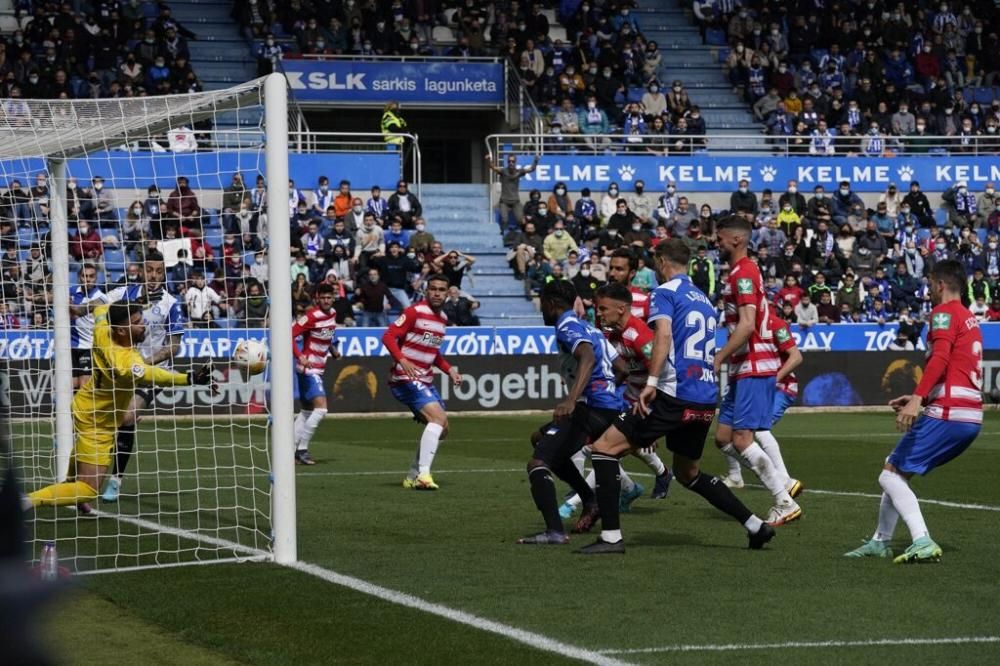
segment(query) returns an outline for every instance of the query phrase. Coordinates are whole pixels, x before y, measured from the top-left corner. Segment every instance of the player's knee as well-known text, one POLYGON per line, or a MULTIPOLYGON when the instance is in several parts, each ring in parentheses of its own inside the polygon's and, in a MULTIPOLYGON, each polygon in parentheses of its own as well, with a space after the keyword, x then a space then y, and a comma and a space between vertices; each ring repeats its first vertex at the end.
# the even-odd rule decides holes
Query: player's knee
POLYGON ((675 465, 672 470, 673 475, 676 480, 685 487, 689 487, 697 479, 700 474, 699 468, 695 467, 675 465))
POLYGON ((542 459, 533 458, 527 463, 526 471, 530 474, 537 469, 546 469, 547 465, 542 459))
POLYGON ((532 448, 535 448, 541 440, 544 434, 540 431, 531 432, 530 441, 532 448))
POLYGON ((314 408, 311 414, 312 418, 318 421, 323 419, 329 411, 324 407, 319 408, 314 408))

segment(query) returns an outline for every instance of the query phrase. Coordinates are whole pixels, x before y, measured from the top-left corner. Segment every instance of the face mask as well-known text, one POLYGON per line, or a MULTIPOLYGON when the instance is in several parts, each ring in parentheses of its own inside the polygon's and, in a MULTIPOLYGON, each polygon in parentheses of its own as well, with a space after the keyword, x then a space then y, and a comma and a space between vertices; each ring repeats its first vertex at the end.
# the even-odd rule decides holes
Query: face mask
POLYGON ((657 86, 650 86, 650 92, 654 94, 657 93, 658 93, 659 87, 657 86))
POLYGON ((564 188, 557 188, 556 190, 556 194, 560 196, 561 196, 565 195, 566 191, 564 188))
POLYGON ((908 233, 912 233, 914 227, 911 225, 907 225, 905 228, 906 232, 908 233))
POLYGON ((966 194, 967 190, 968 189, 964 187, 960 187, 959 189, 958 187, 958 193, 963 195, 966 194))
POLYGON ((953 111, 952 109, 945 109, 945 114, 948 115, 952 115, 953 111))
POLYGON ((850 192, 849 188, 840 188, 839 191, 841 195, 848 195, 850 192))
POLYGON ((584 277, 589 277, 591 274, 591 270, 585 268, 580 270, 580 274, 584 277))
POLYGON ((790 204, 786 204, 783 208, 783 210, 787 212, 792 210, 792 208, 790 204))
POLYGON ((613 188, 608 190, 609 195, 613 196, 617 196, 618 192, 619 192, 617 188, 613 188))
POLYGON ((605 70, 603 73, 604 78, 606 78, 606 79, 611 77, 611 71, 605 70))
POLYGON ((542 216, 546 215, 547 213, 547 208, 541 205, 538 209, 538 214, 542 216))
POLYGON ((324 193, 328 192, 329 188, 327 185, 324 185, 320 187, 320 191, 324 193))
POLYGON ((744 51, 744 46, 740 45, 736 47, 737 54, 738 53, 743 53, 744 51))
POLYGON ((93 185, 94 189, 94 190, 99 191, 103 189, 103 184, 101 183, 97 183, 93 185))
POLYGON ((423 224, 417 224, 416 226, 416 230, 420 232, 423 232, 425 228, 425 225, 423 224))
POLYGON ((916 130, 919 132, 923 132, 925 129, 925 125, 916 125, 916 130))
POLYGON ((747 193, 748 191, 748 187, 744 186, 741 186, 738 188, 740 193, 747 193))
POLYGON ((34 84, 38 83, 39 79, 40 78, 36 76, 32 76, 30 77, 29 78, 29 82, 33 84, 34 84))
POLYGON ((588 109, 590 109, 592 110, 596 108, 596 102, 588 102, 587 105, 588 109))
POLYGON ((373 284, 378 282, 379 281, 379 277, 377 276, 370 276, 369 279, 370 282, 373 283, 373 284))
POLYGON ((787 71, 787 67, 783 66, 779 66, 778 71, 779 69, 779 73, 786 73, 787 71))
POLYGON ((416 255, 412 252, 408 252, 406 255, 408 259, 415 259, 416 255))
POLYGON ((617 236, 617 230, 611 229, 608 230, 608 235, 613 238, 617 236))
POLYGON ((142 210, 142 206, 134 206, 132 210, 133 214, 137 215, 141 214, 142 210))
POLYGON ((902 214, 907 215, 909 214, 910 210, 909 208, 902 208, 901 211, 902 214))
POLYGON ((986 187, 985 192, 988 196, 992 196, 994 193, 994 188, 987 188, 986 187))
POLYGON ((634 224, 631 226, 632 230, 637 232, 641 230, 641 224, 634 224))
POLYGON ((555 236, 558 238, 562 238, 564 234, 564 230, 560 229, 554 231, 555 236))
POLYGON ((998 246, 998 242, 991 242, 987 244, 990 250, 996 250, 998 246))

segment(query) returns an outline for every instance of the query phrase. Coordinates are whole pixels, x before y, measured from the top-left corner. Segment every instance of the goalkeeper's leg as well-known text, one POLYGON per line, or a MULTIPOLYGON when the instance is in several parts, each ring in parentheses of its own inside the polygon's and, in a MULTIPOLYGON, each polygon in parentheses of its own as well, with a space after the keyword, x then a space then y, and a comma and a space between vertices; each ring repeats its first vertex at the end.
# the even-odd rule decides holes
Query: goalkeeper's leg
POLYGON ((75 451, 77 457, 75 476, 74 480, 50 485, 28 494, 26 505, 30 502, 32 507, 45 506, 72 506, 96 500, 100 485, 104 478, 111 459, 111 451, 114 445, 111 434, 106 440, 92 441, 85 437, 78 436, 75 451))
POLYGON ((102 496, 103 500, 108 502, 117 501, 120 493, 122 481, 135 447, 136 427, 138 419, 138 411, 146 408, 152 401, 152 394, 145 391, 137 391, 130 403, 125 417, 116 430, 115 455, 112 461, 111 473, 108 477, 102 496))

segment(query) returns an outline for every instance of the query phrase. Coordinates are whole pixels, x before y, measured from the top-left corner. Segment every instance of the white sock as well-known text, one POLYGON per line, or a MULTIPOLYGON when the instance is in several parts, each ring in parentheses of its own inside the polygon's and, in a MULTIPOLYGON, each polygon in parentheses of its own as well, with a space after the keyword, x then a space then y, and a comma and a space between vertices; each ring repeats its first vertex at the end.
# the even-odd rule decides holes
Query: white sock
POLYGON ((750 534, 755 534, 759 531, 763 524, 763 522, 760 518, 755 515, 751 515, 744 524, 744 526, 750 534))
POLYGON ((582 477, 584 474, 584 468, 586 456, 584 449, 582 449, 572 456, 571 460, 582 477))
POLYGON ((779 477, 770 459, 760 446, 755 441, 739 453, 774 497, 776 504, 785 505, 792 503, 792 499, 788 493, 783 479, 779 477))
POLYGON ((620 530, 602 530, 600 535, 600 539, 605 542, 610 543, 619 543, 622 539, 622 535, 620 530))
POLYGON ((910 532, 913 542, 919 538, 929 536, 928 530, 920 509, 918 501, 907 480, 898 474, 884 469, 879 476, 879 482, 883 490, 889 497, 895 509, 906 524, 910 532))
POLYGON ((665 465, 655 451, 649 453, 645 453, 641 450, 635 451, 635 456, 645 462, 653 472, 655 476, 660 476, 664 474, 665 470, 665 465))
POLYGON ((873 539, 886 542, 891 541, 899 518, 899 514, 892 502, 892 500, 888 494, 884 492, 881 497, 877 530, 873 536, 873 539))
POLYGON ((308 417, 312 414, 312 410, 301 410, 296 416, 294 423, 294 428, 293 432, 294 436, 294 442, 296 450, 300 450, 300 442, 302 438, 302 434, 308 417))
POLYGON ((724 446, 719 449, 726 459, 728 467, 727 477, 738 482, 743 480, 741 466, 746 466, 750 469, 749 465, 731 443, 724 446))
POLYGON ((419 457, 418 464, 419 474, 430 474, 430 469, 434 459, 443 430, 443 426, 433 423, 428 423, 425 428, 419 442, 419 457))
POLYGON ((407 474, 406 478, 411 481, 415 480, 419 474, 419 446, 415 453, 407 474))
POLYGON ((768 431, 760 431, 755 434, 755 438, 768 457, 769 457, 776 471, 784 481, 786 488, 790 482, 790 476, 784 463, 779 444, 772 432, 768 431))
MULTIPOLYGON (((578 494, 574 494, 564 502, 575 509, 580 507, 582 503, 581 499, 578 494)), ((585 481, 592 490, 596 488, 596 477, 594 472, 592 469, 585 478, 585 481)))
POLYGON ((315 409, 311 411, 302 428, 301 436, 297 445, 297 450, 308 450, 309 444, 319 425, 327 413, 327 409, 315 409))
POLYGON ((634 489, 636 484, 620 465, 619 468, 619 472, 621 484, 621 492, 626 493, 630 492, 634 489))

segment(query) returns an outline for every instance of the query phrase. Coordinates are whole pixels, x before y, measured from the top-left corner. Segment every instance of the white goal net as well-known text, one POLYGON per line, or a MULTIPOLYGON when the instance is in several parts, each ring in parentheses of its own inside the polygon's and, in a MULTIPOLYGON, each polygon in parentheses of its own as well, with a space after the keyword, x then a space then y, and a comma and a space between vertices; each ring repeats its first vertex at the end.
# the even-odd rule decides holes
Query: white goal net
POLYGON ((35 508, 27 514, 33 559, 37 560, 45 543, 55 543, 61 565, 78 572, 237 559, 295 559, 291 426, 287 126, 284 79, 274 75, 227 90, 160 97, 88 100, 3 100, 0 108, 0 404, 8 417, 11 449, 24 491, 33 493, 35 508), (124 378, 107 369, 109 361, 97 348, 108 302, 131 301, 142 314, 145 335, 131 345, 156 372, 128 364, 124 378), (247 376, 230 363, 233 351, 245 339, 285 348, 274 355, 271 375, 247 376), (152 379, 165 385, 127 390, 136 410, 100 400, 99 393, 152 379), (213 386, 176 385, 178 376, 211 361, 213 386), (94 469, 106 472, 90 484, 97 498, 82 490, 94 469), (272 402, 265 376, 282 392, 272 402))

